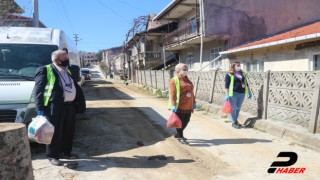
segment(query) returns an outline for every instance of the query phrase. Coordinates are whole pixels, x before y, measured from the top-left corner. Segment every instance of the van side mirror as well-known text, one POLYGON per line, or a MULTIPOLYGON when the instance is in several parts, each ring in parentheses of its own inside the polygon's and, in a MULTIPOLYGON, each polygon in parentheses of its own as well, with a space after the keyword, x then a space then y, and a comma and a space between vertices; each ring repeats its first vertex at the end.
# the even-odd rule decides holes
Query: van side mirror
POLYGON ((80 82, 81 80, 80 71, 80 67, 76 65, 71 65, 70 64, 69 69, 71 73, 71 74, 77 82, 80 82))

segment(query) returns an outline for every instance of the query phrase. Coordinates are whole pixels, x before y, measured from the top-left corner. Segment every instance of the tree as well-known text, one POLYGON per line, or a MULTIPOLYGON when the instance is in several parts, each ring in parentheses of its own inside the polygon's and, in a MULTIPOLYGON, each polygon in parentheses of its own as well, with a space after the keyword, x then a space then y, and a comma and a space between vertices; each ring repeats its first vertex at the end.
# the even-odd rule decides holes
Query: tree
POLYGON ((133 37, 138 33, 143 31, 147 29, 146 28, 148 21, 149 16, 141 16, 139 17, 134 19, 133 21, 133 25, 132 27, 128 32, 126 36, 126 41, 127 41, 131 38, 133 37))
POLYGON ((1 27, 4 23, 4 22, 8 16, 9 15, 15 13, 24 13, 24 10, 13 0, 0 0, 0 25, 1 27))
POLYGON ((103 61, 102 60, 102 56, 103 50, 99 50, 97 54, 96 52, 96 57, 99 62, 103 61))

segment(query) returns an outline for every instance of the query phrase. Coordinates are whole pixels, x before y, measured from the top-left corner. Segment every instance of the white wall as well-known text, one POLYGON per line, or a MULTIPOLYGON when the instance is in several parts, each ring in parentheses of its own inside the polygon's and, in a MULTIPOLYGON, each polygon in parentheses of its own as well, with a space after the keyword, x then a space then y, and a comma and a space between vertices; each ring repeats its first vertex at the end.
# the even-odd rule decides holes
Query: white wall
POLYGON ((270 70, 273 71, 306 71, 313 70, 311 66, 314 54, 320 54, 320 47, 317 46, 313 47, 296 50, 296 46, 298 43, 290 44, 285 45, 277 46, 261 49, 259 49, 252 51, 243 52, 234 54, 234 58, 230 60, 234 62, 239 60, 241 63, 255 61, 264 61, 264 71, 270 70))
POLYGON ((264 66, 265 70, 280 71, 308 71, 308 59, 300 59, 296 60, 289 60, 277 61, 273 61, 265 62, 264 66))
MULTIPOLYGON (((210 54, 211 53, 211 49, 221 47, 223 50, 225 47, 225 42, 223 41, 213 41, 205 43, 204 42, 203 50, 202 67, 204 67, 205 68, 201 71, 207 71, 212 70, 210 67, 209 62, 212 61, 210 54)), ((182 63, 186 63, 187 65, 186 59, 187 61, 187 56, 189 53, 193 53, 194 57, 194 69, 192 70, 196 71, 200 70, 200 44, 196 45, 194 45, 194 46, 180 51, 180 59, 182 63)), ((222 62, 222 67, 220 68, 224 68, 225 64, 225 63, 222 62)))

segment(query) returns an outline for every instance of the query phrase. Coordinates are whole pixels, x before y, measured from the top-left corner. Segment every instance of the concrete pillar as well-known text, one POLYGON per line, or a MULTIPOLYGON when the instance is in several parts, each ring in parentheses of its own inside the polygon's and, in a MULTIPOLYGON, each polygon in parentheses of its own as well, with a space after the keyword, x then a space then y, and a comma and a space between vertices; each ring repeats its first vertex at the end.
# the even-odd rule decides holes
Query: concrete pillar
POLYGON ((32 165, 31 160, 31 154, 30 150, 29 141, 26 130, 25 125, 17 123, 0 123, 0 179, 3 180, 19 179, 23 179, 34 180, 32 165))
POLYGON ((320 106, 320 83, 319 79, 320 77, 320 73, 318 72, 317 71, 315 78, 315 87, 313 93, 312 106, 310 119, 309 126, 309 132, 311 133, 315 133, 319 130, 317 130, 318 126, 318 118, 320 106))
POLYGON ((270 70, 264 73, 264 77, 263 94, 263 113, 262 117, 263 119, 267 119, 268 118, 267 113, 268 115, 268 107, 269 91, 270 78, 271 76, 271 72, 270 70))
POLYGON ((212 103, 213 102, 214 90, 216 79, 217 74, 218 70, 214 70, 216 71, 213 71, 213 77, 211 87, 211 92, 209 100, 209 103, 212 103))
POLYGON ((196 83, 194 84, 194 88, 195 90, 194 92, 196 99, 197 97, 198 86, 200 78, 198 75, 196 78, 196 83))

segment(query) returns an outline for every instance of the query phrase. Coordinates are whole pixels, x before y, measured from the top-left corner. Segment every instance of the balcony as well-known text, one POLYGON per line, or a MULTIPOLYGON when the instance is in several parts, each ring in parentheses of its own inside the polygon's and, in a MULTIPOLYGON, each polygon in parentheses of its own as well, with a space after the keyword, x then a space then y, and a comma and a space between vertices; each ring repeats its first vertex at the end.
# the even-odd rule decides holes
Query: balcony
POLYGON ((184 42, 188 40, 199 35, 199 19, 196 19, 198 20, 186 24, 186 25, 180 27, 176 30, 164 36, 163 37, 163 44, 166 46, 184 42))
POLYGON ((143 52, 139 54, 141 58, 145 57, 144 58, 146 62, 149 61, 156 61, 161 60, 161 52, 157 51, 147 51, 143 52))
POLYGON ((156 61, 157 60, 161 60, 161 52, 155 51, 146 51, 145 54, 145 60, 147 61, 151 60, 155 60, 156 61))

